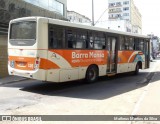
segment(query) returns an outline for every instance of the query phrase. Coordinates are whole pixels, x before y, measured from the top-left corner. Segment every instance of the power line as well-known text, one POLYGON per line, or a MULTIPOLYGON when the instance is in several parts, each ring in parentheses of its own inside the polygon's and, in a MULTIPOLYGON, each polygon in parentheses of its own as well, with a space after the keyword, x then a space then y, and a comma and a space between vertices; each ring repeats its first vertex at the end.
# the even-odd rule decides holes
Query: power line
POLYGON ((97 25, 95 24, 99 22, 99 21, 108 9, 108 7, 102 14, 99 18, 94 25, 97 25))

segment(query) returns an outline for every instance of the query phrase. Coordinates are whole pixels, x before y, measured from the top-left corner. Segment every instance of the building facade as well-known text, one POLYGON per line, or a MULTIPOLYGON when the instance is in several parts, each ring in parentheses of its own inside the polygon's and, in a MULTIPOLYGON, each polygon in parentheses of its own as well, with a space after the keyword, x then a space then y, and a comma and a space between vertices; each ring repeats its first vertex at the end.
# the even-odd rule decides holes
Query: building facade
POLYGON ((7 64, 8 60, 7 53, 7 46, 8 28, 9 20, 22 17, 33 16, 39 16, 53 18, 63 20, 67 20, 67 0, 27 0, 0 0, 0 78, 6 76, 8 73, 7 64))
MULTIPOLYGON (((131 27, 127 27, 125 28, 130 28, 128 31, 128 29, 125 31, 135 33, 140 33, 141 35, 142 31, 142 22, 141 15, 138 9, 135 5, 133 0, 108 0, 108 17, 109 21, 116 21, 118 22, 120 20, 125 20, 126 22, 131 24, 131 27)), ((112 25, 109 26, 112 27, 112 25)))
POLYGON ((99 22, 95 25, 98 27, 100 27, 104 28, 105 26, 105 28, 114 30, 119 31, 128 32, 132 32, 131 28, 132 30, 132 26, 130 22, 126 20, 108 20, 110 21, 99 22))
POLYGON ((67 19, 71 22, 76 23, 80 23, 88 25, 91 25, 91 20, 87 17, 78 13, 74 11, 67 11, 67 19))

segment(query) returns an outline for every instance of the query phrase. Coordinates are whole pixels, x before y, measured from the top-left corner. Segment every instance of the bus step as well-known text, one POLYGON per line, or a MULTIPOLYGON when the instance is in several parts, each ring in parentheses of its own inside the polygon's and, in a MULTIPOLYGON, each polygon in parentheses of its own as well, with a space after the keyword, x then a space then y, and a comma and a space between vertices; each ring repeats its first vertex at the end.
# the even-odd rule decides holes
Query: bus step
POLYGON ((111 76, 115 76, 117 74, 115 73, 109 73, 106 75, 110 77, 111 76))

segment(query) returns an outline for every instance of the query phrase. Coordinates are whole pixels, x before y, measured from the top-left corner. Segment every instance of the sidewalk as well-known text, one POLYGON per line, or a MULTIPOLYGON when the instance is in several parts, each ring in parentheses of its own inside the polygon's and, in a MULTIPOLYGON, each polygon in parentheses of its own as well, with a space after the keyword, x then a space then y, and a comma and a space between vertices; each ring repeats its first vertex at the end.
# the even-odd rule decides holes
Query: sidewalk
MULTIPOLYGON (((136 124, 146 124, 144 123, 151 124, 160 124, 160 121, 155 121, 157 120, 155 119, 160 119, 160 89, 160 61, 158 61, 158 63, 155 70, 154 70, 155 72, 149 83, 145 88, 139 99, 136 104, 134 109, 132 113, 132 115, 149 115, 150 117, 150 119, 146 122, 147 121, 136 122, 136 124), (156 115, 157 115, 157 116, 153 116, 156 115), (158 116, 158 118, 156 117, 158 116)), ((134 123, 135 122, 131 122, 130 124, 134 123)))
MULTIPOLYGON (((160 72, 156 72, 152 78, 150 82, 146 87, 142 95, 141 96, 140 100, 139 98, 139 103, 136 104, 138 104, 136 113, 133 114, 138 115, 160 115, 160 72)), ((160 68, 159 69, 160 71, 160 68)))
POLYGON ((19 81, 27 80, 27 78, 16 76, 6 76, 8 77, 0 78, 0 85, 11 83, 19 81))

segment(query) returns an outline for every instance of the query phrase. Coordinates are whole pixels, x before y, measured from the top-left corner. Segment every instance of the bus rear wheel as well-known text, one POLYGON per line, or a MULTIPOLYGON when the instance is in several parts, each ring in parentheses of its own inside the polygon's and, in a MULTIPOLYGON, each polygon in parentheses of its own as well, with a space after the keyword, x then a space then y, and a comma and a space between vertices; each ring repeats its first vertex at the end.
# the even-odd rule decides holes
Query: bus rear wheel
POLYGON ((98 78, 98 70, 97 66, 93 65, 89 66, 89 68, 87 69, 86 76, 86 81, 89 83, 95 82, 98 78))

